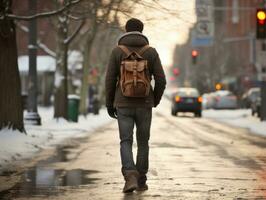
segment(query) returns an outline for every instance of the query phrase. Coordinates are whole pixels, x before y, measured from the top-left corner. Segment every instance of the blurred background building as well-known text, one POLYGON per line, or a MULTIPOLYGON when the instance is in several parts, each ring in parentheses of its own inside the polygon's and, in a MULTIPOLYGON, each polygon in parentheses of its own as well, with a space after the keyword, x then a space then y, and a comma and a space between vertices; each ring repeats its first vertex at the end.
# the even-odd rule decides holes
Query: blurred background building
POLYGON ((180 74, 171 82, 174 84, 198 87, 201 92, 209 92, 215 90, 216 83, 222 83, 224 88, 229 89, 239 96, 252 87, 261 85, 259 81, 266 80, 265 72, 266 60, 265 48, 263 48, 263 41, 256 40, 256 9, 264 6, 264 0, 203 0, 197 0, 200 5, 196 5, 197 15, 197 22, 190 30, 190 36, 185 44, 177 45, 174 54, 173 68, 179 68, 180 74), (207 19, 212 23, 205 25, 213 32, 208 41, 204 41, 205 43, 199 44, 199 40, 195 42, 195 34, 198 30, 198 24, 205 21, 199 15, 203 13, 202 9, 206 9, 211 13, 212 19, 207 19), (193 63, 191 54, 194 49, 199 53, 193 63))

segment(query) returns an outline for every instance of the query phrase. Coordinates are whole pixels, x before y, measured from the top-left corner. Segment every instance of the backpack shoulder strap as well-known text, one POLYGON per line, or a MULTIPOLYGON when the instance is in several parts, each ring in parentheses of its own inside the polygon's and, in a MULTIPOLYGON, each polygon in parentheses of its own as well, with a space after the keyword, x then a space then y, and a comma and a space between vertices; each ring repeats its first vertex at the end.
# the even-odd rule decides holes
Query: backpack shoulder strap
POLYGON ((132 53, 126 46, 122 45, 118 45, 118 47, 128 56, 126 57, 130 56, 131 52, 132 53))
POLYGON ((138 51, 139 55, 142 55, 146 50, 150 48, 150 46, 148 45, 146 45, 143 47, 138 51))

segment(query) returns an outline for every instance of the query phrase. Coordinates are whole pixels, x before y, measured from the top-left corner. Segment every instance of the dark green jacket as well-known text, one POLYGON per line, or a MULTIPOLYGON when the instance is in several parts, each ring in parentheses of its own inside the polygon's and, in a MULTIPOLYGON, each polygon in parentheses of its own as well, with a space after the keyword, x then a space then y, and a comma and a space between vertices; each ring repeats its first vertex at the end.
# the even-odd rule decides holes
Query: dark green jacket
MULTIPOLYGON (((153 78, 155 83, 154 88, 150 90, 149 96, 142 98, 133 98, 123 96, 121 91, 119 82, 120 72, 120 66, 121 62, 126 55, 119 47, 115 47, 112 52, 110 57, 109 64, 107 69, 105 82, 106 90, 106 106, 109 107, 113 106, 116 107, 153 107, 158 105, 160 101, 164 91, 166 83, 165 74, 163 69, 161 63, 159 56, 157 52, 154 48, 150 48, 145 51, 142 55, 143 58, 148 60, 148 67, 153 78)), ((118 45, 123 45, 127 46, 131 50, 138 50, 145 45, 149 44, 148 39, 144 35, 139 32, 130 32, 121 36, 118 41, 118 45)))

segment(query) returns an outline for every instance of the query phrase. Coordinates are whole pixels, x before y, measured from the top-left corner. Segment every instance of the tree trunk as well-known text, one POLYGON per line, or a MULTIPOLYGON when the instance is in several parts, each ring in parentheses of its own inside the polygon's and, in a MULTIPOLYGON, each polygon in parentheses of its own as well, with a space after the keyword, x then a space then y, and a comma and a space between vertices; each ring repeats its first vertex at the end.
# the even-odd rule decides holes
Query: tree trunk
POLYGON ((83 65, 82 84, 80 98, 80 107, 79 109, 81 114, 86 115, 87 113, 87 107, 88 89, 88 80, 90 61, 90 54, 93 43, 93 41, 96 35, 98 29, 98 25, 95 18, 95 22, 92 26, 92 31, 90 35, 88 35, 84 52, 83 57, 84 58, 83 65))
MULTIPOLYGON (((19 130, 20 132, 24 131, 22 102, 21 93, 20 77, 18 69, 17 56, 17 52, 16 35, 15 26, 12 20, 5 18, 0 18, 0 72, 1 70, 0 77, 0 129, 6 127, 19 130)), ((0 6, 0 13, 3 13, 8 1, 4 1, 4 3, 2 2, 0 6)))
POLYGON ((102 76, 99 76, 97 87, 98 87, 98 96, 100 104, 101 105, 104 101, 105 91, 105 87, 104 83, 105 81, 105 77, 106 67, 108 64, 110 53, 113 48, 113 47, 115 44, 116 38, 119 36, 120 32, 116 32, 113 28, 107 27, 106 27, 104 39, 100 41, 100 42, 97 46, 101 47, 98 50, 100 55, 98 61, 99 71, 101 75, 102 76))
POLYGON ((67 59, 68 45, 64 43, 67 38, 68 24, 68 19, 67 15, 61 14, 63 15, 59 15, 58 19, 57 42, 56 62, 55 85, 55 91, 54 112, 54 118, 58 118, 62 117, 63 118, 68 119, 67 97, 68 93, 67 87, 68 83, 67 82, 68 78, 67 59))

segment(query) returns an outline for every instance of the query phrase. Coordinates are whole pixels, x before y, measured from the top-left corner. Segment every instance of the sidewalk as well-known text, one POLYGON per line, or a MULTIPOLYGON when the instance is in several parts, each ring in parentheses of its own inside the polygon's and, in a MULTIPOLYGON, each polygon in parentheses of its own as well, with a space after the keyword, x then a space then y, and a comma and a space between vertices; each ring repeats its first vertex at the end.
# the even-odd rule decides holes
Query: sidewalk
POLYGON ((88 114, 86 118, 83 116, 79 116, 79 120, 78 123, 67 122, 66 120, 62 119, 57 120, 53 118, 53 108, 44 108, 39 108, 39 113, 42 119, 42 126, 25 125, 25 128, 28 134, 20 133, 19 131, 15 131, 6 129, 0 130, 0 172, 5 169, 12 169, 16 164, 19 161, 30 158, 34 156, 39 152, 45 149, 48 149, 63 142, 65 139, 72 138, 76 138, 88 136, 90 134, 97 128, 110 122, 110 118, 107 114, 106 109, 101 109, 99 115, 88 114))

